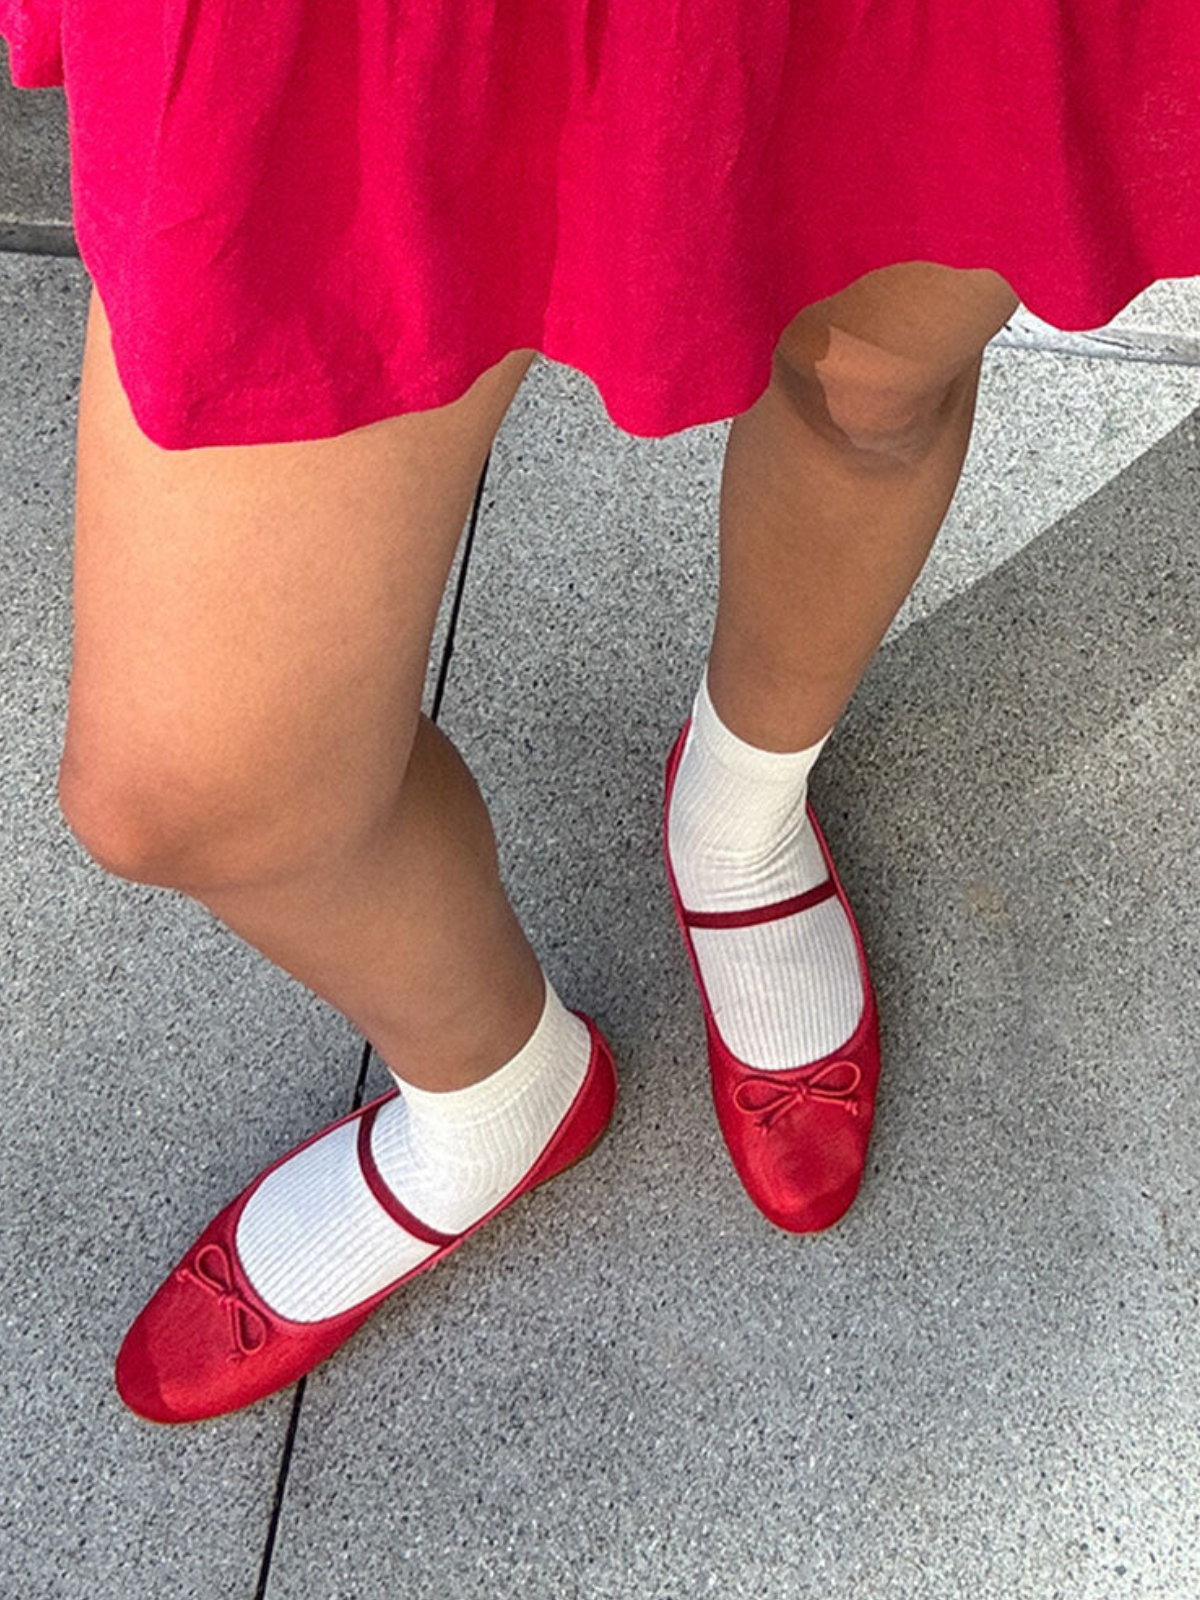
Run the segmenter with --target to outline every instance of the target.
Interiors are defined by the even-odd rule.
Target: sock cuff
[[[466,1126],[490,1119],[523,1094],[551,1063],[572,1054],[575,1046],[581,1050],[586,1061],[589,1051],[582,1049],[587,1026],[566,1007],[544,972],[545,997],[541,1016],[530,1037],[514,1057],[477,1083],[451,1091],[430,1090],[410,1084],[393,1071],[391,1075],[399,1087],[411,1112],[418,1120]]]
[[[692,731],[708,753],[726,769],[766,783],[774,782],[793,786],[805,780],[830,735],[832,729],[813,745],[798,751],[778,752],[762,749],[743,740],[722,722],[712,702],[708,687],[708,668],[706,663],[692,709]]]

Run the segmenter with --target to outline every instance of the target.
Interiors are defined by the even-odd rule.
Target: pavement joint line
[[[0,254],[67,257],[79,260],[80,256],[72,225],[58,220],[19,217],[9,213],[0,213]]]
[[[306,1375],[299,1380],[293,1397],[287,1430],[276,1478],[274,1495],[253,1600],[266,1600],[272,1563],[286,1495],[291,1465],[306,1389]],[[466,533],[466,540],[457,576],[454,599],[441,652],[439,671],[430,720],[436,723],[444,694],[479,515],[491,459],[490,449],[478,481]],[[362,1107],[372,1054],[371,1042],[364,1040],[350,1110],[355,1111]]]
[[[1007,325],[990,340],[991,346],[1041,353],[1053,353],[1085,358],[1189,366],[1200,365],[1200,334],[1151,328],[1127,327],[1076,331],[1056,329],[1052,326],[1032,326],[1015,320]]]
[[[280,1464],[276,1477],[275,1490],[253,1600],[266,1600],[271,1567],[298,1427],[306,1386],[306,1376],[301,1376],[293,1396]]]
[[[491,449],[489,448],[477,484],[473,503],[467,526],[463,551],[456,582],[454,597],[448,622],[430,714],[430,720],[437,723],[449,677],[449,672],[466,585],[477,526],[491,462]]]

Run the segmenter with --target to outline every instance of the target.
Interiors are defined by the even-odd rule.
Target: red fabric
[[[63,67],[61,49],[61,8],[58,0],[0,0],[0,33],[8,42],[10,54],[10,74],[13,84],[19,88],[30,88],[60,86],[63,82]]]
[[[686,719],[666,762],[662,818],[665,866],[676,918],[693,971],[705,1020],[711,1092],[719,1127],[743,1187],[763,1215],[778,1227],[798,1234],[822,1231],[844,1216],[859,1192],[869,1150],[881,1064],[881,1046],[877,1004],[860,933],[810,801],[807,810],[832,885],[853,931],[864,993],[863,1012],[851,1037],[835,1052],[796,1068],[762,1071],[738,1058],[722,1038],[704,982],[690,928],[700,924],[696,913],[683,905],[670,857],[669,816],[676,775],[692,720]],[[776,914],[787,914],[797,897],[773,903]]]
[[[68,102],[77,240],[113,326],[118,367],[141,427],[163,447],[312,438],[454,399],[510,348],[536,348],[592,377],[614,422],[634,434],[661,435],[745,410],[768,384],[775,338],[797,311],[873,268],[908,258],[996,269],[1034,313],[1066,329],[1102,325],[1155,278],[1200,274],[1200,15],[1196,0],[459,0],[367,0],[317,6],[298,0],[0,0],[19,83],[55,82],[59,47]]]

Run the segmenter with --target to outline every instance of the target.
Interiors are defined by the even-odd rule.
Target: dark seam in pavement
[[[275,1492],[253,1600],[266,1600],[271,1567],[306,1386],[306,1376],[297,1383],[276,1482]],[[436,724],[444,695],[471,554],[491,455],[489,451],[478,482],[469,522],[437,678],[430,717]],[[350,1110],[357,1110],[362,1104],[371,1056],[371,1045],[364,1041],[357,1080]]]

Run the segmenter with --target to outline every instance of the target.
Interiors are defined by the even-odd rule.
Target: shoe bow
[[[739,1110],[755,1116],[762,1127],[768,1128],[787,1110],[799,1103],[818,1101],[839,1105],[851,1115],[859,1115],[857,1092],[863,1073],[857,1063],[847,1060],[836,1060],[820,1064],[808,1075],[789,1083],[781,1083],[772,1075],[746,1076],[738,1084],[731,1098]]]
[[[194,1282],[228,1308],[233,1348],[229,1355],[231,1360],[241,1360],[261,1349],[269,1334],[265,1319],[242,1295],[236,1287],[228,1254],[218,1243],[209,1243],[197,1252],[191,1263],[185,1264],[178,1269],[180,1278]]]

